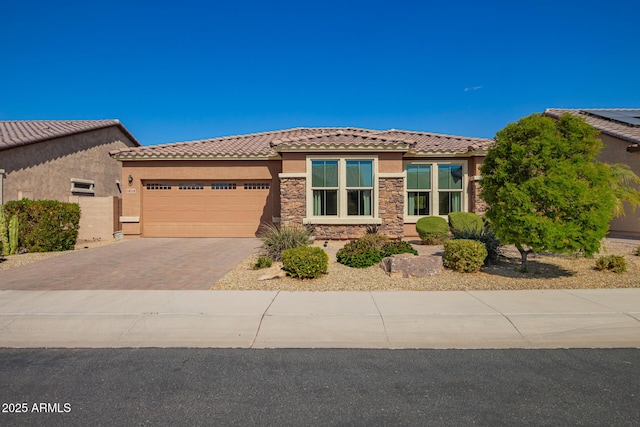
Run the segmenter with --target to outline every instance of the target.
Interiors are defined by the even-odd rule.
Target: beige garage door
[[[272,214],[269,182],[251,181],[216,182],[206,181],[190,182],[148,182],[143,185],[142,216],[142,229],[144,237],[254,237],[262,222],[271,222]]]

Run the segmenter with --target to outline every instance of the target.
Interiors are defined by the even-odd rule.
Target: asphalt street
[[[230,349],[148,349],[0,349],[1,425],[45,425],[49,426],[92,425],[287,425],[304,426],[323,425],[640,425],[640,349],[492,350],[330,350],[284,349],[262,350]]]

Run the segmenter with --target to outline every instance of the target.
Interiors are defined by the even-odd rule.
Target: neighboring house
[[[562,114],[569,113],[585,119],[588,123],[601,132],[599,137],[605,145],[597,160],[611,164],[626,163],[640,177],[640,109],[547,109],[544,114],[553,118],[559,118]],[[621,235],[640,236],[640,210],[634,211],[627,206],[625,208],[626,215],[620,218],[615,218],[611,223],[609,232],[613,235]]]
[[[35,199],[50,199],[68,202],[70,196],[120,196],[120,190],[118,184],[121,177],[121,164],[110,157],[109,152],[116,149],[141,145],[118,120],[26,120],[24,121],[0,121],[0,169],[4,178],[0,184],[1,203],[24,198]]]
[[[71,201],[81,203],[82,212],[79,241],[110,237],[119,227],[118,219],[119,215],[121,190],[121,164],[109,156],[110,151],[122,148],[136,147],[141,145],[118,120],[28,120],[24,121],[0,121],[0,203],[24,198],[35,199],[51,199],[66,202]]]
[[[469,211],[482,213],[484,206],[478,196],[480,165],[492,140],[396,130],[381,131],[353,128],[298,128],[285,130],[153,146],[122,148],[111,152],[112,157],[123,162],[123,231],[126,237],[175,237],[179,236],[208,237],[255,237],[261,224],[312,225],[318,238],[337,239],[354,238],[364,234],[367,226],[378,226],[379,231],[393,237],[416,236],[415,223],[419,217],[431,215],[445,216],[451,211]]]

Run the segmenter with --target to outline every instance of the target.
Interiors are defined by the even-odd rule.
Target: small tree
[[[526,269],[527,255],[534,252],[547,251],[562,253],[580,253],[589,256],[599,251],[601,241],[606,235],[612,215],[616,196],[611,192],[614,179],[609,166],[595,160],[603,145],[596,137],[598,132],[580,118],[567,114],[557,120],[534,114],[509,125],[495,135],[496,144],[490,149],[482,166],[481,195],[488,205],[487,215],[497,236],[506,244],[514,244],[521,254],[522,269]]]

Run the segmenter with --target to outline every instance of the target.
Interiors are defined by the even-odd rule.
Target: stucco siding
[[[623,163],[628,164],[633,171],[640,176],[640,153],[629,153],[626,149],[631,143],[618,139],[602,133],[599,138],[604,142],[604,147],[597,159],[608,164]],[[610,225],[610,231],[612,234],[640,236],[640,209],[634,211],[625,203],[625,216],[613,219]]]
[[[262,222],[270,222],[273,217],[280,217],[280,184],[278,176],[282,169],[281,161],[261,160],[170,160],[166,161],[123,161],[121,180],[123,184],[123,233],[128,238],[140,236],[144,230],[143,217],[143,198],[144,188],[147,183],[188,182],[231,182],[253,180],[270,182],[269,194],[266,200],[267,205],[263,211],[269,214],[262,218]],[[130,175],[133,182],[127,182]]]
[[[5,170],[3,190],[3,201],[16,200],[22,197],[28,197],[34,199],[52,199],[62,201],[68,201],[71,194],[71,178],[95,181],[95,197],[120,196],[116,181],[121,179],[121,163],[109,157],[109,151],[136,145],[117,126],[111,127],[50,140],[0,151],[0,168]]]

